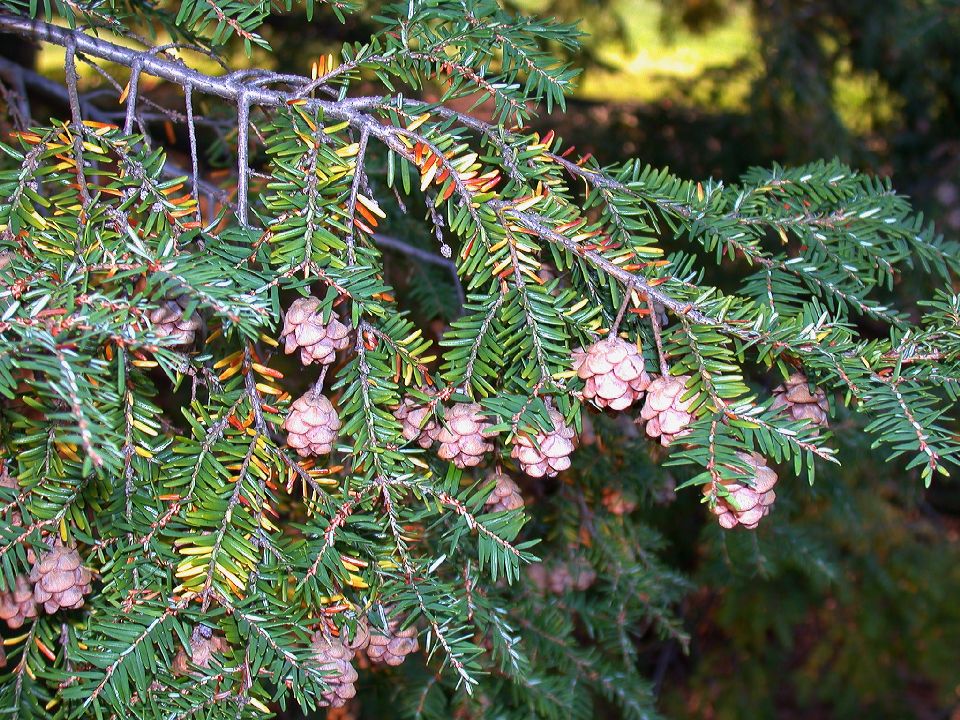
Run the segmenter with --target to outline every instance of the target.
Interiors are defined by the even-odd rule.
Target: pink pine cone
[[[610,337],[599,341],[585,349],[575,350],[573,354],[573,367],[579,377],[585,381],[583,394],[586,399],[591,400],[600,408],[609,408],[615,410],[623,410],[638,400],[647,389],[650,383],[650,378],[646,371],[643,358],[635,346],[617,337]]]
[[[282,426],[288,432],[287,443],[302,457],[327,454],[331,452],[336,437],[341,425],[337,412],[329,400],[325,396],[310,390],[294,402]]]
[[[723,495],[717,488],[716,504],[710,509],[718,518],[719,524],[727,530],[740,525],[748,529],[756,529],[760,520],[768,514],[776,496],[773,488],[778,479],[776,473],[768,466],[765,458],[759,454],[739,452],[737,456],[749,466],[751,475],[744,477],[744,481],[728,480],[722,483]],[[710,496],[714,491],[714,485],[707,483],[703,488],[703,495]]]
[[[518,509],[524,507],[524,501],[518,485],[507,475],[499,472],[488,477],[494,484],[493,490],[484,503],[486,508],[489,512],[499,512]]]
[[[328,323],[324,324],[320,310],[321,300],[313,296],[296,299],[285,314],[280,338],[284,343],[284,352],[289,355],[299,349],[301,361],[305,366],[315,362],[326,365],[335,361],[337,351],[350,347],[349,330],[334,314]]]
[[[480,405],[473,403],[461,403],[448,408],[444,414],[443,424],[435,436],[440,443],[438,457],[452,462],[458,467],[462,468],[478,466],[482,461],[483,455],[493,450],[493,445],[485,440],[489,433],[490,423],[484,418]]]
[[[690,379],[689,376],[682,375],[673,377],[665,376],[658,377],[652,381],[647,390],[647,394],[640,418],[646,422],[645,431],[650,438],[659,438],[662,445],[667,446],[676,438],[687,434],[689,425],[692,421],[692,414],[689,410],[695,398],[685,400],[681,399],[686,392],[686,382]]]
[[[560,472],[569,468],[571,464],[569,457],[574,448],[573,440],[575,433],[570,427],[564,424],[562,415],[551,407],[549,414],[554,430],[539,432],[533,437],[525,433],[520,433],[515,437],[511,456],[519,461],[521,467],[525,473],[533,477],[554,477]]]

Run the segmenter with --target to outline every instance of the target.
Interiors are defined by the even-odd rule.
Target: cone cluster
[[[443,424],[436,436],[440,444],[438,454],[440,458],[453,462],[459,468],[473,467],[479,465],[485,453],[492,451],[494,446],[485,439],[489,436],[490,423],[482,415],[480,404],[472,403],[460,403],[445,410]]]
[[[802,373],[792,373],[785,383],[780,385],[773,390],[773,408],[782,408],[784,413],[794,420],[806,420],[813,424],[824,428],[828,426],[829,405],[824,390],[816,388],[811,392],[809,382],[806,376]]]
[[[493,483],[493,490],[485,501],[485,507],[488,512],[499,512],[518,509],[524,507],[524,501],[518,485],[507,475],[501,472],[493,472],[487,479]]]
[[[193,343],[197,332],[201,327],[201,319],[195,311],[189,318],[184,318],[184,310],[187,303],[185,296],[175,300],[171,299],[164,300],[159,307],[151,310],[147,316],[153,327],[154,333],[160,337],[169,337],[176,346],[185,346]]]
[[[374,663],[395,666],[402,664],[408,655],[417,651],[419,647],[416,628],[412,625],[404,629],[400,629],[401,623],[399,619],[391,619],[387,625],[386,632],[371,630],[369,644],[366,649],[367,657]]]
[[[684,375],[671,377],[667,376],[656,377],[649,385],[644,405],[641,411],[641,421],[645,421],[645,431],[650,438],[659,438],[662,445],[669,446],[676,438],[684,435],[693,418],[690,408],[694,398],[682,399],[686,392],[686,383],[690,378]]]
[[[328,637],[319,632],[314,635],[311,645],[315,659],[325,676],[324,681],[329,689],[322,693],[322,707],[341,707],[357,694],[355,684],[358,678],[358,674],[351,661],[355,658],[355,651],[345,645],[340,638]]]
[[[424,449],[429,448],[436,439],[439,429],[437,422],[433,418],[429,407],[408,396],[404,398],[402,404],[393,412],[394,416],[401,424],[403,437],[408,441],[415,441]]]
[[[722,527],[730,529],[740,525],[748,529],[755,529],[762,518],[768,514],[776,496],[773,488],[778,479],[776,474],[767,464],[766,460],[758,453],[740,453],[736,455],[749,466],[749,475],[744,477],[744,482],[733,480],[721,482],[717,492],[715,505],[711,509]],[[716,490],[713,484],[706,484],[703,489],[704,495],[709,496]]]
[[[311,390],[306,393],[294,402],[282,426],[288,432],[287,443],[302,457],[324,455],[330,453],[341,424],[335,408],[326,397]]]
[[[560,472],[569,468],[571,464],[570,456],[574,448],[573,439],[576,433],[564,423],[563,415],[550,407],[549,414],[553,429],[545,432],[541,431],[532,436],[526,433],[517,433],[510,456],[519,461],[521,469],[532,477],[554,477]]]
[[[34,600],[38,605],[42,605],[48,614],[52,614],[61,609],[74,609],[82,607],[84,603],[84,596],[91,592],[92,573],[83,566],[80,556],[75,547],[55,546],[52,550],[34,564],[29,579],[34,584],[33,593]]]
[[[281,336],[286,354],[291,354],[299,349],[302,365],[308,365],[312,363],[327,364],[334,362],[337,351],[344,350],[350,346],[349,329],[334,315],[327,324],[323,322],[320,310],[321,299],[311,296],[295,300],[285,314]]]
[[[579,377],[585,381],[583,394],[586,399],[591,400],[599,407],[620,410],[626,409],[641,397],[652,381],[645,370],[643,358],[635,346],[617,337],[610,337],[592,344],[588,348],[575,350],[573,354],[573,367]]]

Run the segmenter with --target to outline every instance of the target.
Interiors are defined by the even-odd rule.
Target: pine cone
[[[487,512],[499,512],[518,509],[524,507],[524,501],[518,485],[506,474],[499,472],[494,472],[488,478],[494,485],[493,490],[484,502]]]
[[[197,625],[192,632],[189,647],[190,659],[194,665],[204,669],[209,668],[214,653],[223,653],[230,647],[223,636],[215,634],[212,629],[204,625]],[[181,649],[175,657],[171,667],[171,672],[176,675],[184,675],[190,672],[186,649]]]
[[[605,508],[614,515],[621,516],[632,513],[637,507],[636,501],[631,498],[626,496],[622,491],[607,487],[602,490],[601,501]]]
[[[34,564],[29,578],[34,584],[33,594],[35,602],[43,605],[46,613],[53,614],[62,608],[75,609],[84,606],[84,595],[91,593],[91,572],[83,566],[80,556],[75,548],[58,545]]]
[[[355,629],[351,637],[346,626],[341,629],[340,639],[347,648],[354,652],[363,650],[369,645],[370,639],[370,630],[368,622],[365,618],[361,617],[357,619]]]
[[[792,373],[786,382],[773,390],[774,399],[771,408],[785,408],[784,412],[794,420],[807,420],[814,425],[826,428],[828,424],[829,405],[824,390],[816,387],[811,395],[809,388],[809,381],[803,373]]]
[[[680,400],[686,392],[685,385],[690,376],[682,375],[673,377],[662,376],[654,379],[648,388],[645,402],[641,412],[641,420],[646,422],[646,434],[653,438],[659,437],[662,445],[670,445],[674,439],[688,433],[687,428],[693,419],[689,410],[694,398]]]
[[[417,651],[419,647],[416,628],[411,626],[401,631],[399,619],[393,619],[388,622],[386,635],[375,629],[371,632],[369,645],[366,652],[372,663],[381,663],[392,666],[400,665],[405,659],[407,655]]]
[[[169,299],[163,301],[160,307],[150,310],[147,316],[153,327],[154,333],[159,337],[168,337],[172,339],[175,346],[183,346],[192,344],[195,339],[196,333],[202,326],[200,316],[195,312],[186,320],[183,313],[186,303],[185,299]]]
[[[309,365],[314,362],[325,364],[333,363],[337,352],[350,347],[349,328],[340,322],[336,316],[332,315],[328,324],[323,324],[322,315],[318,310],[321,300],[313,296],[296,299],[285,314],[281,337],[284,342],[284,352],[289,355],[299,349],[302,364]]]
[[[436,437],[441,444],[438,453],[439,458],[451,461],[459,468],[472,467],[480,464],[485,453],[493,450],[493,445],[485,440],[491,424],[482,416],[480,404],[463,403],[452,406],[445,411],[443,425],[439,430]]]
[[[748,529],[755,529],[761,519],[769,513],[770,508],[776,497],[773,488],[778,479],[776,473],[768,466],[764,457],[757,453],[749,453],[738,452],[737,456],[751,468],[750,483],[731,480],[722,482],[722,488],[717,488],[716,502],[711,511],[716,515],[721,526],[730,530],[739,524]],[[703,495],[710,496],[714,491],[714,486],[709,483],[703,486]]]
[[[533,477],[554,477],[561,471],[568,469],[571,464],[569,457],[574,447],[572,440],[575,435],[574,431],[563,422],[563,415],[550,407],[549,416],[554,429],[546,432],[539,432],[533,437],[525,433],[519,433],[515,436],[511,456],[519,461],[521,469],[527,474]]]
[[[641,397],[650,384],[651,380],[645,369],[644,360],[635,346],[617,337],[610,337],[599,341],[585,349],[576,349],[573,354],[573,367],[579,377],[585,381],[583,394],[585,398],[592,399],[598,407],[622,410],[628,407]]]
[[[318,632],[313,636],[312,647],[315,658],[324,674],[324,680],[329,689],[322,694],[322,706],[341,707],[357,694],[355,684],[359,675],[351,663],[354,657],[354,651],[347,647],[338,638],[329,638]]]
[[[4,620],[11,629],[16,629],[22,626],[26,620],[37,617],[37,608],[33,595],[33,588],[26,576],[17,575],[14,588],[0,594],[0,619]]]
[[[341,426],[336,410],[328,399],[323,395],[310,390],[294,402],[282,426],[288,432],[287,443],[302,457],[327,454],[331,452],[335,438]]]
[[[416,400],[410,397],[404,397],[402,404],[394,412],[394,417],[401,423],[403,437],[408,441],[416,440],[420,447],[426,449],[430,447],[436,438],[439,428],[437,422],[432,418],[430,408],[426,405],[421,404]]]

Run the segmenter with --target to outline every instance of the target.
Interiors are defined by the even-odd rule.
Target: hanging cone
[[[515,436],[511,456],[519,461],[521,469],[532,477],[554,477],[560,472],[569,468],[571,464],[569,457],[574,448],[573,441],[575,434],[573,430],[563,422],[563,415],[550,407],[549,414],[554,430],[538,433],[533,437],[525,433],[519,433]]]
[[[309,365],[314,362],[327,365],[335,361],[337,351],[344,350],[350,346],[349,330],[335,315],[331,315],[330,321],[324,325],[320,310],[321,300],[313,296],[300,298],[294,301],[286,312],[280,338],[284,343],[284,352],[289,355],[299,349],[302,364]]]
[[[485,507],[488,512],[499,512],[518,509],[524,507],[524,501],[518,485],[506,474],[499,472],[493,472],[487,477],[488,481],[493,483],[494,487],[492,491],[485,501]]]
[[[29,580],[34,583],[34,599],[37,604],[42,604],[47,614],[53,614],[62,608],[75,609],[84,606],[84,596],[90,593],[92,576],[89,570],[82,566],[82,561],[79,554],[75,548],[58,545],[34,564]]]
[[[583,394],[586,399],[591,400],[599,407],[620,410],[627,408],[639,399],[647,389],[651,381],[645,369],[644,360],[635,346],[617,337],[611,337],[599,341],[585,349],[575,350],[573,354],[573,367],[579,377],[585,381]]]
[[[411,626],[401,630],[399,619],[393,619],[388,622],[387,631],[383,633],[375,629],[371,631],[369,644],[366,652],[371,662],[393,666],[402,664],[407,655],[417,651],[419,647],[416,628]]]
[[[493,445],[486,440],[490,424],[481,413],[481,405],[472,403],[461,403],[453,406],[445,411],[443,424],[436,436],[440,443],[438,454],[440,458],[451,461],[459,468],[472,467],[480,464],[484,454],[493,450]]]
[[[791,375],[786,382],[773,390],[773,397],[772,408],[782,408],[787,415],[794,420],[807,420],[814,425],[826,428],[828,424],[829,406],[825,392],[819,388],[815,388],[811,394],[808,378],[803,374],[798,372]]]
[[[314,653],[314,657],[324,674],[324,682],[328,685],[328,690],[322,693],[322,700],[321,705],[325,707],[341,707],[357,694],[355,684],[358,678],[358,674],[351,662],[354,657],[354,651],[347,647],[337,638],[329,638],[318,632],[314,635],[311,646]]]
[[[659,438],[662,445],[668,446],[677,438],[685,434],[692,420],[692,415],[689,410],[694,398],[686,400],[681,399],[686,392],[686,383],[690,376],[681,375],[673,377],[661,376],[653,380],[648,388],[645,402],[641,412],[641,420],[645,422],[646,434],[652,438]]]
[[[4,620],[11,629],[16,629],[22,626],[26,620],[37,617],[37,607],[33,594],[33,587],[26,576],[20,575],[16,577],[14,588],[0,594],[0,619]]]
[[[336,437],[341,425],[337,412],[329,400],[323,395],[310,390],[294,402],[282,426],[288,433],[287,442],[301,457],[325,455],[331,452]]]
[[[778,479],[776,473],[768,466],[765,458],[759,454],[738,452],[737,456],[749,466],[750,472],[743,481],[729,480],[720,483],[721,487],[716,489],[716,503],[710,510],[718,517],[718,521],[723,528],[730,529],[740,525],[748,529],[755,529],[761,519],[767,515],[776,497],[773,488]],[[710,496],[714,491],[714,484],[708,483],[703,486],[703,495]]]
[[[433,418],[429,406],[421,404],[416,400],[410,397],[404,397],[402,404],[393,412],[394,416],[401,424],[403,437],[408,441],[416,441],[422,448],[427,449],[432,445],[439,431],[439,426]]]
[[[361,617],[357,619],[355,629],[352,636],[348,633],[348,629],[346,625],[341,629],[341,640],[346,647],[354,652],[363,650],[369,645],[370,639],[370,630],[368,622],[365,618]]]
[[[153,332],[159,337],[170,337],[175,347],[190,345],[194,342],[196,333],[202,326],[200,316],[196,311],[188,318],[184,318],[184,310],[187,303],[185,296],[177,300],[169,299],[163,301],[159,307],[149,311],[147,317],[153,327]]]

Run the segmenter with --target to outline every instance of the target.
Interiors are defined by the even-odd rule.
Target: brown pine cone
[[[58,545],[34,564],[29,578],[34,584],[33,594],[35,602],[43,605],[46,613],[53,614],[62,608],[75,609],[83,606],[85,595],[91,592],[91,572],[82,565],[81,557],[75,548]]]
[[[490,424],[481,413],[481,405],[473,403],[460,403],[445,410],[443,424],[436,436],[441,445],[437,454],[440,458],[451,461],[459,468],[471,467],[479,465],[485,453],[492,451],[494,446],[486,440]]]
[[[778,479],[776,473],[768,466],[765,458],[759,454],[738,452],[737,456],[751,468],[750,476],[744,476],[744,482],[729,480],[721,483],[722,488],[716,488],[710,483],[703,486],[703,494],[708,497],[716,491],[716,501],[711,510],[718,518],[720,525],[727,529],[732,529],[739,524],[748,529],[755,529],[761,519],[769,513],[770,507],[777,497],[773,489]]]
[[[681,399],[686,392],[685,384],[690,378],[685,375],[671,377],[660,376],[652,381],[648,388],[645,402],[641,412],[641,420],[646,422],[645,431],[650,438],[659,438],[662,445],[669,446],[675,438],[680,437],[687,433],[687,429],[693,418],[689,410],[694,398],[686,400]]]
[[[616,410],[623,410],[639,399],[647,389],[651,381],[645,369],[644,360],[635,346],[617,337],[610,337],[599,341],[584,349],[576,349],[573,354],[573,367],[579,377],[585,381],[583,394],[586,399],[591,399],[598,407]]]
[[[0,594],[0,619],[4,620],[11,629],[16,629],[22,626],[26,620],[37,617],[37,608],[33,595],[33,588],[26,576],[20,575],[16,577],[14,588]]]
[[[485,501],[485,507],[488,512],[499,512],[518,509],[524,507],[524,501],[518,485],[507,475],[501,472],[494,472],[488,476],[488,480],[492,482],[495,487]]]
[[[388,622],[386,635],[377,629],[371,630],[370,641],[366,651],[371,662],[395,666],[400,665],[405,659],[407,655],[417,651],[419,647],[416,628],[412,625],[401,631],[399,619],[393,619]]]
[[[563,415],[550,407],[549,416],[554,429],[546,432],[539,432],[533,437],[526,433],[519,433],[515,436],[511,456],[519,461],[521,469],[532,477],[554,477],[561,471],[568,469],[571,465],[570,456],[574,448],[572,440],[576,434],[569,426],[565,425]]]
[[[206,669],[210,667],[210,663],[215,653],[223,653],[230,647],[224,637],[215,633],[212,629],[204,625],[197,625],[192,632],[189,646],[190,660],[195,665],[201,668]],[[188,674],[190,669],[186,650],[182,648],[175,657],[171,667],[171,672],[176,675]]]
[[[341,707],[357,694],[355,684],[358,678],[358,673],[351,663],[354,657],[354,651],[347,647],[337,638],[330,638],[319,632],[313,636],[312,647],[315,658],[325,676],[324,681],[329,689],[321,694],[323,699],[320,706]]]
[[[285,314],[281,337],[284,342],[284,352],[289,355],[299,349],[302,364],[308,365],[314,362],[326,365],[335,361],[336,352],[350,347],[349,328],[340,322],[336,315],[331,315],[330,321],[324,325],[320,310],[321,300],[313,296],[296,299]]]
[[[632,513],[637,507],[637,502],[633,499],[625,495],[622,491],[607,487],[602,490],[601,501],[605,508],[614,515],[622,516]]]
[[[784,412],[794,420],[807,420],[814,425],[826,428],[828,424],[829,405],[824,390],[816,387],[811,395],[808,378],[802,373],[796,372],[791,375],[786,382],[773,390],[774,397],[771,408],[784,408]]]
[[[287,443],[302,457],[313,455],[322,455],[330,453],[341,424],[335,408],[325,396],[310,390],[294,402],[282,426],[288,432]]]
[[[404,397],[402,403],[393,413],[395,418],[401,423],[403,437],[408,441],[417,441],[421,448],[427,449],[432,445],[439,430],[439,426],[433,417],[429,407],[410,397]]]
[[[153,327],[154,333],[159,337],[168,337],[172,339],[175,346],[183,346],[193,344],[196,334],[202,325],[199,314],[195,311],[188,319],[184,317],[184,310],[187,303],[185,298],[175,300],[171,299],[164,300],[159,307],[151,310],[147,316]]]

